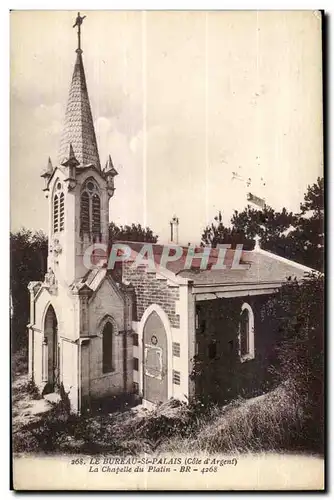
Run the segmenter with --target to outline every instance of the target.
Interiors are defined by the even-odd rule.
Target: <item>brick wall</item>
[[[176,301],[179,300],[179,288],[168,286],[167,280],[163,280],[157,279],[155,273],[147,273],[144,267],[131,268],[131,263],[123,263],[123,278],[132,284],[135,291],[135,295],[133,317],[134,321],[140,321],[147,307],[153,304],[157,304],[161,306],[168,316],[171,327],[178,328],[180,327],[180,319],[178,314],[176,314]]]

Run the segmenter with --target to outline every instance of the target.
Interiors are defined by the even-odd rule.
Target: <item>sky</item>
[[[198,243],[204,228],[221,209],[226,224],[235,210],[242,210],[247,204],[246,194],[250,192],[265,199],[270,206],[297,211],[307,187],[323,174],[321,22],[319,14],[309,11],[159,11],[85,11],[82,32],[83,57],[90,100],[102,166],[110,154],[119,173],[115,180],[116,192],[110,203],[110,219],[119,224],[137,222],[150,226],[162,242],[168,241],[170,229],[169,222],[174,215],[179,218],[179,243]],[[13,11],[11,15],[11,88],[10,158],[11,180],[11,229],[16,230],[22,227],[47,231],[48,205],[43,193],[43,180],[39,177],[50,156],[55,166],[70,84],[76,56],[76,30],[72,29],[77,11]]]

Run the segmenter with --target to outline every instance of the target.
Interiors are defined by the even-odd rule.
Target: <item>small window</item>
[[[196,309],[195,322],[195,328],[198,333],[204,333],[206,328],[206,321],[203,317],[203,314],[201,314],[201,310],[198,306]]]
[[[139,394],[139,384],[137,382],[133,382],[133,393],[137,395]]]
[[[195,329],[198,330],[199,328],[199,310],[197,307],[196,311],[195,320]]]
[[[134,333],[133,336],[133,346],[137,346],[139,345],[138,334]]]
[[[216,340],[213,340],[209,343],[208,348],[208,355],[209,359],[215,359],[217,355],[217,347]]]
[[[133,360],[133,369],[137,371],[139,370],[139,362],[138,358],[134,357]]]
[[[173,342],[173,356],[180,357],[180,343]]]
[[[180,372],[175,370],[173,370],[173,383],[176,385],[180,385]]]
[[[252,309],[248,303],[243,303],[242,309],[240,317],[239,332],[239,350],[241,361],[245,361],[254,358],[255,353],[254,344],[254,317]]]
[[[113,371],[113,340],[114,336],[113,333],[113,328],[110,322],[107,322],[104,327],[102,337],[103,335],[103,373],[107,373]]]

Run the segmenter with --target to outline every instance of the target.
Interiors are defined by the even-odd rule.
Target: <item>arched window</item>
[[[244,302],[241,309],[239,329],[239,352],[241,361],[246,361],[254,358],[255,354],[254,339],[254,315],[252,309],[250,305]]]
[[[100,201],[100,197],[95,193],[92,198],[92,230],[93,234],[98,236],[101,232],[101,214]]]
[[[80,217],[80,229],[81,233],[85,233],[85,232],[89,233],[90,228],[90,224],[89,203],[89,197],[88,192],[84,191],[81,196]]]
[[[85,233],[90,234],[95,242],[97,240],[101,241],[101,205],[100,198],[97,186],[93,179],[88,179],[85,184],[81,196],[80,221],[80,231],[82,236]]]
[[[59,230],[62,231],[64,230],[64,219],[65,215],[64,208],[64,193],[62,192],[59,199],[60,200],[59,215]]]
[[[57,181],[55,185],[55,193],[53,199],[53,229],[54,233],[60,231],[64,231],[65,215],[65,200],[61,182]]]
[[[56,232],[58,231],[59,227],[59,199],[58,194],[56,194],[54,195],[53,206],[53,231]]]
[[[113,339],[114,337],[113,332],[113,328],[112,324],[108,321],[105,325],[103,329],[102,338],[103,364],[103,373],[107,373],[113,371],[114,368],[113,363]]]

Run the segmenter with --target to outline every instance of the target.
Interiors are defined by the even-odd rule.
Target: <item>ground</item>
[[[176,400],[171,400],[154,410],[146,410],[140,405],[131,408],[127,401],[111,410],[111,405],[107,405],[81,416],[71,414],[66,401],[61,400],[57,403],[51,403],[41,398],[28,377],[26,371],[26,352],[22,351],[14,355],[12,400],[13,420],[13,452],[74,453],[94,454],[99,453],[132,454],[160,452],[187,452],[224,453],[249,452],[281,452],[322,453],[321,444],[309,438],[309,419],[304,410],[298,392],[294,386],[287,381],[268,393],[251,399],[238,399],[223,407],[215,405],[205,406],[199,402],[189,406]]]

